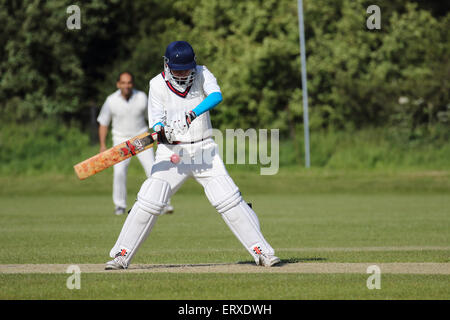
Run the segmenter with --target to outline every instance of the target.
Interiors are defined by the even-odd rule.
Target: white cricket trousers
[[[127,208],[127,174],[129,165],[132,158],[129,158],[113,166],[113,204],[117,207]],[[150,177],[152,168],[154,161],[154,153],[153,148],[150,148],[136,155],[145,171],[147,177]],[[113,144],[116,145],[128,140],[123,138],[113,138]]]

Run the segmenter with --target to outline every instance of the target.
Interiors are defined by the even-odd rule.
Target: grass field
[[[0,273],[0,299],[450,299],[450,173],[446,171],[354,172],[282,169],[277,176],[260,176],[255,172],[231,171],[247,202],[251,202],[259,217],[264,234],[284,263],[278,270],[297,264],[307,266],[366,263],[370,264],[405,263],[412,266],[421,263],[436,264],[441,271],[418,274],[408,269],[381,274],[381,290],[368,290],[366,280],[370,275],[365,272],[272,272],[251,266],[252,259],[235,238],[194,181],[187,182],[172,200],[176,214],[161,216],[151,234],[134,259],[133,265],[167,265],[168,272],[139,272],[133,271],[81,273],[81,290],[70,290],[65,286],[69,273]],[[109,259],[108,253],[120,232],[125,216],[114,216],[111,195],[111,170],[84,181],[78,181],[72,175],[0,177],[0,225],[2,237],[0,252],[0,266],[30,264],[72,264],[77,265],[102,264]],[[246,272],[187,272],[176,265],[203,266],[202,265],[246,266]],[[135,163],[129,171],[129,206],[144,178]]]

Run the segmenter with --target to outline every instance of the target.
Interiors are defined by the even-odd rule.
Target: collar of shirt
[[[129,99],[127,101],[125,98],[121,93],[121,91],[119,88],[116,92],[117,96],[121,98],[124,101],[128,103],[134,98],[136,93],[136,89],[132,89],[132,91]]]

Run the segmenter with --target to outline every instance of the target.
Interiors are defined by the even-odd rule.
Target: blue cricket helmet
[[[196,66],[196,59],[194,51],[192,47],[188,42],[184,41],[174,41],[167,46],[166,51],[164,56],[165,62],[171,70],[185,70],[194,69]]]

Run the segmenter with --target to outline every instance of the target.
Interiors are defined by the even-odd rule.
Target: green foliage
[[[301,164],[303,160],[302,97],[297,9],[297,1],[281,0],[229,1],[207,0],[192,1],[184,0],[169,2],[136,0],[132,2],[91,0],[73,3],[81,8],[81,30],[67,30],[65,21],[69,16],[66,2],[27,0],[19,2],[0,0],[0,18],[3,27],[0,33],[0,102],[1,144],[8,152],[1,155],[1,170],[71,170],[71,166],[44,157],[44,150],[68,157],[87,147],[87,135],[77,129],[80,123],[85,131],[90,107],[101,105],[108,94],[115,90],[116,75],[125,69],[134,73],[138,88],[147,92],[149,80],[161,71],[163,51],[170,41],[185,39],[193,44],[200,64],[205,64],[216,75],[225,99],[212,113],[212,124],[218,128],[279,128],[282,140],[281,165]],[[372,2],[365,0],[304,0],[312,166],[369,168],[394,165],[447,167],[450,112],[450,33],[450,13],[445,14],[445,5],[436,1],[378,1],[381,11],[381,30],[366,29],[367,8]],[[72,120],[70,127],[59,127],[58,122],[34,120],[47,117]],[[7,141],[15,140],[14,149]]]
[[[381,128],[368,128],[363,130],[345,131],[322,130],[312,132],[310,137],[311,153],[311,164],[313,168],[357,170],[378,169],[395,169],[404,168],[417,169],[450,170],[450,149],[448,132],[447,128],[434,127],[433,135],[428,134],[428,128],[417,128],[413,137],[397,129]],[[90,145],[89,135],[85,133],[77,126],[76,122],[65,124],[53,119],[39,119],[22,127],[15,124],[2,125],[0,129],[0,175],[18,174],[53,173],[73,174],[73,165],[92,156],[98,152],[98,145]],[[280,168],[291,167],[303,167],[304,161],[304,148],[302,140],[294,142],[288,139],[281,139],[279,152]],[[259,173],[261,168],[270,165],[263,165],[259,164],[227,164],[229,170],[245,171]],[[137,174],[143,174],[142,169],[136,160],[129,170]],[[224,146],[224,161],[229,160]],[[248,163],[248,142],[247,144],[246,158]],[[296,135],[301,136],[302,132],[298,131]],[[269,154],[272,158],[271,152],[269,146]]]
[[[311,167],[354,170],[407,168],[414,169],[450,170],[450,148],[448,132],[448,128],[434,128],[432,135],[425,126],[416,129],[414,135],[410,136],[408,132],[404,132],[396,128],[368,128],[357,130],[325,130],[310,132],[310,143]],[[296,142],[297,146],[290,140],[286,140],[281,143],[280,150],[280,166],[304,165],[304,141]],[[296,133],[300,136],[302,132]]]
[[[446,143],[447,139],[442,136],[424,136],[420,138],[412,139],[395,129],[383,128],[376,129],[368,129],[351,133],[345,135],[335,134],[343,139],[338,142],[337,151],[329,159],[326,166],[330,168],[346,168],[350,169],[369,168],[415,168],[440,169],[448,169],[450,164],[448,160],[450,156],[450,145]]]
[[[74,111],[79,103],[79,93],[78,89],[82,83],[84,72],[79,60],[72,53],[73,47],[67,40],[68,36],[58,24],[65,22],[65,7],[63,2],[53,2],[27,1],[21,2],[1,1],[1,15],[6,27],[3,31],[0,40],[1,51],[0,70],[1,75],[0,88],[0,100],[5,109],[3,113],[17,119],[25,117],[30,118],[40,114],[52,114],[67,111]]]
[[[439,121],[437,113],[446,112],[449,99],[450,84],[448,78],[450,65],[448,54],[450,47],[448,27],[450,15],[439,21],[427,11],[419,10],[416,5],[406,4],[404,13],[393,12],[388,21],[382,19],[382,29],[378,31],[368,31],[365,27],[365,1],[344,1],[329,14],[330,19],[340,17],[334,24],[334,28],[327,29],[323,24],[334,23],[327,21],[308,19],[314,36],[308,41],[309,50],[308,71],[311,79],[310,84],[312,117],[319,120],[314,122],[323,126],[350,127],[360,128],[369,125],[389,124],[395,126],[405,126],[413,130],[417,125]],[[329,1],[313,1],[308,3],[307,15],[319,16],[325,6],[330,10]]]
[[[0,34],[0,102],[2,106],[1,117],[10,120],[28,120],[40,115],[59,115],[66,113],[75,115],[83,109],[92,105],[100,105],[106,94],[113,89],[120,68],[129,67],[130,71],[147,70],[141,65],[129,60],[129,56],[135,49],[136,42],[144,33],[151,34],[162,24],[152,22],[158,19],[158,12],[152,9],[156,4],[149,1],[134,1],[130,3],[115,0],[107,2],[95,0],[71,3],[79,5],[81,12],[81,30],[69,30],[66,26],[66,21],[69,16],[66,10],[69,5],[64,1],[42,1],[28,0],[17,2],[0,0],[0,18],[4,27]],[[149,74],[136,73],[138,81]],[[165,5],[159,5],[160,10],[166,11]],[[155,42],[149,47],[158,47]],[[105,87],[104,78],[109,82]],[[140,54],[135,59],[140,59]]]
[[[81,30],[68,30],[64,24],[69,15],[66,11],[67,3],[63,1],[44,2],[31,0],[16,2],[0,0],[0,16],[4,26],[0,34],[0,103],[2,107],[2,119],[32,119],[37,115],[68,113],[80,118],[80,111],[89,106],[100,105],[113,89],[118,72],[127,69],[135,73],[137,85],[143,90],[148,90],[148,81],[161,70],[163,50],[171,40],[186,39],[192,43],[197,53],[199,63],[208,65],[219,80],[225,100],[214,112],[214,124],[220,128],[232,127],[279,128],[283,134],[293,137],[296,123],[302,120],[297,3],[289,0],[243,1],[180,0],[174,2],[146,1],[140,0],[131,2],[90,0],[77,3],[81,9]],[[449,14],[437,16],[435,11],[443,6],[435,2],[428,4],[399,1],[381,1],[382,30],[369,31],[366,26],[368,0],[304,0],[307,43],[307,59],[312,127],[360,128],[369,125],[388,124],[412,129],[425,123],[430,126],[448,119],[450,61]]]
[[[0,132],[0,148],[2,151],[0,154],[0,174],[5,175],[50,172],[73,173],[73,165],[93,155],[98,152],[98,146],[93,147],[89,145],[89,136],[81,132],[74,122],[70,125],[65,125],[54,119],[40,119],[23,126],[11,125],[2,125]]]

